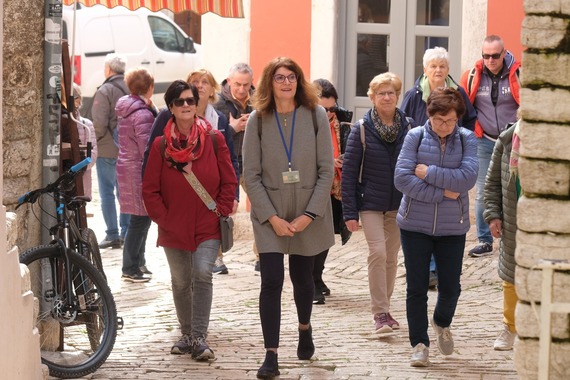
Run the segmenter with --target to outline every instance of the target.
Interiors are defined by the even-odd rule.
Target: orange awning
[[[143,7],[147,8],[153,11],[157,11],[163,9],[167,9],[176,13],[189,10],[199,14],[203,14],[209,12],[215,13],[223,17],[234,18],[244,18],[242,0],[78,0],[78,2],[86,6],[101,5],[111,8],[118,6],[123,6],[129,9],[134,10]],[[63,4],[68,5],[72,5],[76,0],[63,0]]]

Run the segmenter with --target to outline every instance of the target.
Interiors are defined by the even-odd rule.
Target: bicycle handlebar
[[[59,187],[62,182],[66,182],[72,179],[76,176],[78,172],[90,164],[92,161],[91,157],[87,157],[70,168],[67,172],[64,173],[52,183],[47,185],[46,187],[30,191],[18,198],[18,204],[16,209],[20,206],[25,203],[35,203],[40,195],[46,193],[52,192]]]

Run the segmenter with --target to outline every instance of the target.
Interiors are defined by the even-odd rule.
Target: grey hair
[[[109,67],[112,72],[116,74],[124,74],[126,67],[126,63],[127,61],[125,56],[123,55],[118,54],[114,53],[110,53],[106,55],[105,61],[105,65]]]
[[[231,78],[234,74],[239,73],[244,74],[248,74],[253,77],[253,71],[251,67],[246,63],[241,62],[232,66],[230,69],[228,77]]]
[[[423,67],[426,69],[430,61],[437,60],[445,60],[449,65],[449,58],[448,53],[446,49],[442,47],[433,47],[435,48],[427,49],[425,52],[423,58]]]

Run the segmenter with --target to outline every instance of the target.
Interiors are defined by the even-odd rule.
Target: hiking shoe
[[[375,327],[375,332],[378,334],[382,334],[394,332],[390,324],[387,313],[378,313],[374,315]]]
[[[219,257],[218,257],[215,262],[213,269],[213,273],[218,274],[227,274],[229,273],[228,269],[224,263],[223,260],[223,258]]]
[[[437,275],[435,271],[430,271],[429,280],[429,289],[434,290],[435,290],[438,284],[438,279]]]
[[[453,353],[454,345],[452,334],[449,327],[441,327],[436,324],[434,319],[432,317],[431,322],[432,326],[436,335],[436,340],[438,348],[443,355],[450,355]]]
[[[323,295],[319,286],[315,285],[314,293],[313,304],[325,304],[325,296]]]
[[[200,361],[205,360],[215,359],[215,355],[213,350],[209,348],[209,347],[204,337],[192,338],[192,346],[191,348],[192,352],[191,357],[196,360]]]
[[[422,343],[418,343],[413,349],[413,352],[411,357],[410,364],[413,367],[427,367],[429,364],[429,348]]]
[[[497,338],[494,343],[494,350],[501,351],[508,351],[513,349],[514,341],[518,333],[510,331],[508,325],[504,324],[504,328]]]
[[[254,271],[259,272],[260,272],[260,261],[258,260],[256,261],[255,262],[254,267]]]
[[[122,279],[128,282],[137,283],[142,283],[150,281],[150,277],[149,277],[145,275],[141,272],[140,271],[133,274],[127,274],[123,273],[121,277],[122,277]]]
[[[99,248],[105,248],[120,249],[122,246],[121,241],[120,239],[116,239],[110,240],[112,239],[105,238],[104,240],[99,243]]]
[[[482,242],[481,243],[473,248],[469,251],[468,256],[478,258],[478,257],[482,257],[492,255],[493,251],[493,247],[492,243],[488,243]]]
[[[387,313],[388,322],[390,326],[393,330],[396,330],[400,328],[400,326],[398,322],[392,317],[390,313]]]
[[[171,350],[171,354],[186,354],[190,352],[191,350],[191,339],[189,335],[187,334],[183,334],[179,340],[172,346]]]
[[[140,271],[144,274],[150,276],[152,276],[153,273],[149,270],[148,269],[146,266],[147,265],[142,265],[144,266],[139,267]]]

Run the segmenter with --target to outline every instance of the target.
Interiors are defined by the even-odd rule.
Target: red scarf
[[[176,125],[172,118],[169,120],[164,130],[164,134],[166,141],[165,157],[170,158],[178,163],[190,163],[183,168],[188,174],[191,170],[191,162],[201,157],[203,153],[205,144],[205,140],[211,128],[210,124],[203,118],[196,115],[194,123],[190,129],[190,133],[187,137],[186,147],[182,148],[181,141],[185,140]]]

